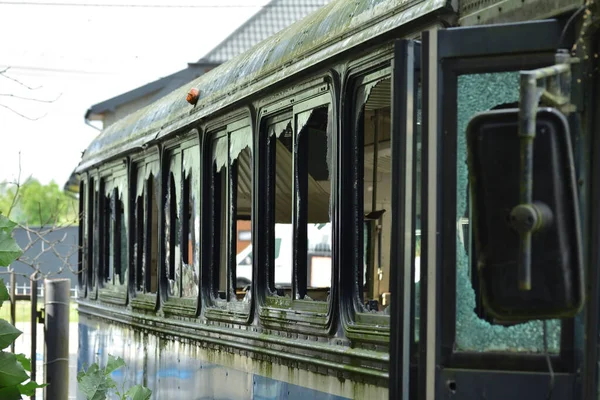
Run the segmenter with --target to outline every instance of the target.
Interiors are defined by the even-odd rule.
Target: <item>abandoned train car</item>
[[[336,0],[244,53],[141,110],[106,128],[88,147],[76,169],[80,202],[79,365],[105,361],[108,354],[124,357],[129,368],[119,378],[151,387],[154,399],[324,399],[545,398],[550,389],[552,399],[598,399],[598,255],[592,252],[598,237],[598,164],[592,156],[599,146],[594,98],[598,89],[595,31],[596,3],[578,0],[458,1],[434,0]],[[568,115],[569,139],[562,147],[578,178],[576,207],[568,196],[555,207],[568,207],[585,222],[569,231],[574,219],[561,219],[558,235],[566,252],[575,248],[569,269],[570,297],[557,295],[560,285],[543,286],[551,295],[534,299],[542,282],[536,254],[551,247],[533,242],[532,264],[509,261],[507,265],[524,267],[523,290],[506,292],[511,280],[479,272],[497,253],[481,258],[497,236],[478,236],[484,216],[511,187],[490,197],[477,197],[478,184],[491,178],[493,152],[478,157],[464,133],[475,128],[474,116],[496,109],[485,118],[505,118],[509,127],[523,102],[519,71],[554,66],[558,74],[572,73],[573,90],[564,83],[563,97],[537,97],[556,108],[537,118],[554,127]],[[580,291],[578,265],[583,265],[590,283],[583,311]],[[505,171],[507,186],[518,173],[518,148]],[[570,303],[546,310],[548,302],[569,297]],[[563,150],[554,150],[556,157],[544,164],[550,171]],[[576,262],[581,231],[583,263]],[[548,77],[548,93],[558,90]],[[546,156],[536,149],[536,161]]]

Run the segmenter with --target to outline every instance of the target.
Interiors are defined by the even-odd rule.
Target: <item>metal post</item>
[[[47,385],[44,389],[44,399],[68,399],[69,376],[69,317],[70,283],[70,279],[47,279],[44,281],[45,293],[45,308],[44,329],[45,355],[44,372]]]
[[[14,269],[10,269],[10,314],[11,324],[16,327],[16,279]],[[15,342],[13,341],[11,345],[11,352],[15,354]]]
[[[38,300],[37,291],[37,286],[36,273],[33,273],[30,277],[30,290],[31,312],[30,320],[31,328],[31,371],[30,375],[32,383],[36,381],[37,357],[37,316],[38,318],[37,307]],[[31,398],[31,400],[35,400],[35,393]]]

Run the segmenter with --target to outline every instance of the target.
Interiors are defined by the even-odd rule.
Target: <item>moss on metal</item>
[[[140,147],[171,131],[182,128],[216,111],[221,109],[332,56],[340,53],[377,36],[446,6],[446,0],[365,0],[358,1],[335,0],[304,19],[294,24],[237,57],[178,89],[154,103],[122,119],[104,130],[88,147],[76,172],[80,172],[106,159]],[[200,90],[200,98],[194,109],[185,99],[191,86]]]

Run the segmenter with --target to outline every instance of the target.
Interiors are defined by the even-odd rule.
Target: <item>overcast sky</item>
[[[190,62],[197,61],[258,10],[268,0],[58,0],[0,1],[0,71],[9,66],[6,76],[19,82],[0,76],[0,182],[16,180],[19,170],[18,154],[21,153],[21,181],[31,175],[45,183],[54,180],[62,186],[80,160],[82,152],[98,132],[84,123],[84,113],[90,106],[182,69]],[[20,99],[16,96],[52,101],[48,103]]]

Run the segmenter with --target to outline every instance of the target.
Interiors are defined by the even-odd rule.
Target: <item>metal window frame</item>
[[[200,158],[200,184],[201,192],[200,196],[201,208],[200,222],[201,240],[200,254],[202,288],[200,289],[204,315],[207,319],[249,325],[253,317],[254,299],[249,304],[235,303],[225,300],[221,302],[214,298],[216,278],[219,274],[220,263],[215,264],[213,258],[213,249],[214,231],[216,223],[213,219],[213,207],[214,203],[213,188],[214,171],[212,153],[214,140],[221,137],[229,137],[231,132],[247,127],[254,128],[253,112],[248,106],[209,122],[205,126],[201,141]],[[236,229],[229,216],[229,205],[232,201],[229,195],[231,191],[229,187],[225,191],[227,197],[225,202],[226,226],[221,226],[221,222],[218,222],[220,229],[227,229],[227,242],[221,245],[221,251],[227,252],[227,275],[230,280],[235,272],[231,267],[231,263],[235,265],[235,257],[228,253],[231,247],[230,241],[235,239],[230,233]],[[226,186],[231,186],[233,173],[228,162],[226,170],[227,177]],[[252,202],[254,205],[255,192],[254,184],[252,184]],[[256,290],[256,285],[253,279],[252,286],[252,291]],[[254,206],[251,212],[254,215]],[[254,170],[255,163],[251,166]],[[215,240],[220,240],[220,236]]]
[[[158,172],[152,175],[152,186],[146,178],[143,183],[144,188],[143,205],[143,224],[142,228],[144,232],[141,255],[144,271],[141,291],[137,289],[139,279],[137,265],[130,269],[130,302],[133,309],[141,309],[153,312],[157,310],[160,302],[160,283],[157,282],[157,292],[151,292],[151,276],[148,272],[150,264],[151,255],[149,251],[152,241],[149,232],[151,232],[151,212],[152,196],[149,191],[160,192],[162,171],[161,167],[162,149],[160,145],[155,145],[131,157],[130,162],[129,186],[130,202],[129,212],[131,221],[135,221],[137,231],[137,220],[135,216],[136,209],[138,177],[139,166],[141,165],[145,168],[152,163],[158,163]],[[136,240],[130,234],[130,265],[133,265],[133,249]],[[159,225],[158,234],[158,259],[162,256],[160,246],[162,235]],[[160,222],[162,214],[161,207],[158,205],[157,218]],[[161,273],[157,270],[157,280]],[[160,264],[156,267],[160,270]],[[158,203],[160,195],[157,199]]]
[[[200,157],[200,143],[197,129],[191,128],[183,134],[168,141],[162,146],[161,167],[161,197],[159,201],[160,215],[159,219],[161,240],[159,245],[161,253],[166,256],[166,240],[178,242],[183,250],[183,242],[182,238],[184,223],[180,223],[180,229],[174,233],[171,229],[167,236],[166,221],[167,215],[165,211],[167,204],[167,194],[171,184],[172,171],[171,162],[174,157],[180,157],[179,167],[181,180],[174,183],[177,190],[176,202],[183,201],[184,176],[183,165],[183,152],[196,146]],[[167,261],[166,257],[161,256],[159,262],[158,283],[161,302],[161,308],[167,315],[179,315],[187,317],[196,317],[200,309],[200,302],[201,282],[198,283],[198,297],[181,297],[180,294],[169,295],[168,282],[169,272],[166,268],[171,268],[171,264]],[[182,206],[178,218],[182,221],[184,209]],[[180,278],[183,266],[180,262]],[[170,219],[172,210],[169,210]],[[176,270],[172,271],[176,276]],[[198,192],[196,196],[200,199]],[[168,207],[171,208],[171,202]]]
[[[325,302],[290,299],[272,296],[271,278],[269,272],[272,262],[270,254],[272,247],[269,243],[269,238],[274,238],[272,209],[273,199],[268,196],[268,201],[255,202],[253,208],[253,217],[268,224],[258,233],[258,229],[253,230],[253,237],[257,239],[258,248],[254,261],[260,282],[257,286],[257,300],[258,314],[262,325],[268,328],[282,329],[305,334],[328,335],[333,333],[338,306],[338,257],[339,251],[337,211],[332,212],[332,274],[329,301]],[[273,193],[269,176],[269,153],[267,123],[269,119],[285,113],[291,113],[294,136],[296,136],[295,118],[301,112],[307,111],[327,104],[332,113],[332,159],[330,208],[336,210],[339,196],[337,163],[338,157],[337,145],[340,133],[338,126],[340,85],[337,71],[329,70],[320,77],[295,85],[293,93],[286,92],[269,97],[269,102],[263,100],[258,114],[255,161],[256,190],[260,193]],[[297,220],[296,203],[292,211],[294,231]],[[296,274],[295,259],[293,260],[292,291],[294,293],[294,282]],[[297,189],[294,183],[293,194],[297,199]],[[298,158],[293,153],[295,164]],[[297,169],[294,165],[294,177]]]

